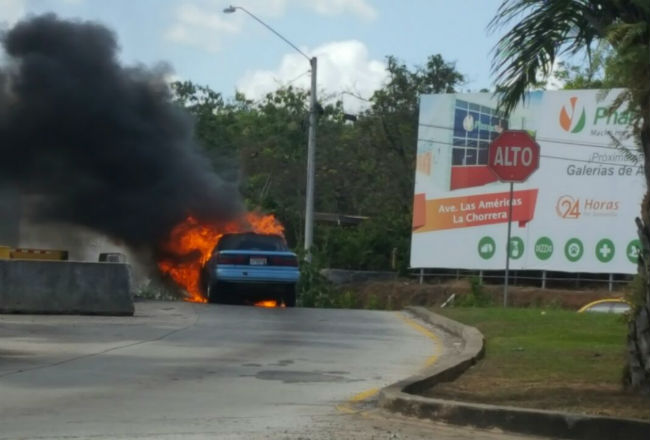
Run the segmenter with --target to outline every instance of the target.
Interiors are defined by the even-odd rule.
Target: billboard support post
[[[544,289],[546,288],[546,283],[547,271],[543,270],[545,271],[542,271],[542,279],[541,288]]]
[[[508,222],[506,246],[506,262],[505,271],[504,290],[503,299],[504,303],[504,307],[507,307],[508,291],[509,273],[510,251],[511,229],[511,223],[513,206],[513,191],[514,183],[510,181],[509,203],[508,218]]]

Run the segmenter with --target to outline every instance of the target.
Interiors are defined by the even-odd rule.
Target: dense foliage
[[[353,269],[406,269],[411,227],[411,211],[418,122],[419,96],[424,93],[454,92],[463,81],[463,76],[439,55],[429,56],[424,66],[411,69],[393,57],[387,58],[388,82],[369,99],[367,108],[351,122],[340,100],[321,105],[317,131],[315,212],[360,216],[367,218],[358,225],[348,226],[316,221],[314,247],[322,266]],[[207,88],[187,82],[172,84],[177,102],[188,109],[196,119],[197,135],[214,164],[215,170],[225,178],[238,182],[249,208],[275,213],[286,227],[286,236],[291,246],[300,250],[303,240],[304,226],[306,155],[308,120],[308,92],[290,87],[280,89],[257,101],[252,101],[240,94],[227,103],[220,94]]]

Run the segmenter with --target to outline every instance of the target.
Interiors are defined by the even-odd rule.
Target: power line
[[[563,160],[571,162],[575,162],[588,163],[600,165],[618,166],[634,168],[643,168],[643,165],[630,164],[624,163],[601,162],[597,161],[581,159],[565,157],[555,156],[546,155],[540,154],[540,157],[551,159],[559,160]],[[418,142],[423,141],[421,142],[433,143],[437,144],[446,145],[459,148],[467,148],[463,146],[454,145],[453,143],[436,140],[427,139],[419,138]]]
[[[600,165],[619,166],[640,169],[644,167],[640,165],[620,164],[618,163],[602,162],[598,162],[589,160],[579,159],[568,158],[556,156],[544,155],[540,155],[540,157],[551,159],[562,160],[572,162],[590,163],[591,164]]]
[[[296,81],[307,75],[311,73],[311,70],[307,70],[285,84],[285,86],[289,86],[290,85]]]
[[[582,146],[586,147],[608,149],[620,151],[620,147],[612,146],[607,144],[589,143],[566,140],[555,139],[553,138],[540,137],[535,139],[544,142],[576,146]],[[432,128],[436,128],[446,130],[454,131],[456,129],[454,127],[444,126],[433,124],[420,123],[417,125]],[[636,148],[633,146],[624,146],[627,148]]]

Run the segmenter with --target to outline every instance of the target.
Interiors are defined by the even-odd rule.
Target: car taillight
[[[248,264],[248,260],[246,256],[242,255],[237,255],[219,254],[217,258],[217,264],[231,264],[244,265]]]
[[[293,256],[274,256],[270,258],[270,264],[276,266],[289,266],[296,267],[298,266],[298,262],[297,257]]]

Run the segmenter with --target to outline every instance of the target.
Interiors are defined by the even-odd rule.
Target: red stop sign
[[[531,137],[529,133],[523,130],[507,130],[500,134],[489,146],[488,159],[488,166],[501,181],[508,182],[524,182],[538,168],[539,164],[540,147],[535,140]]]

